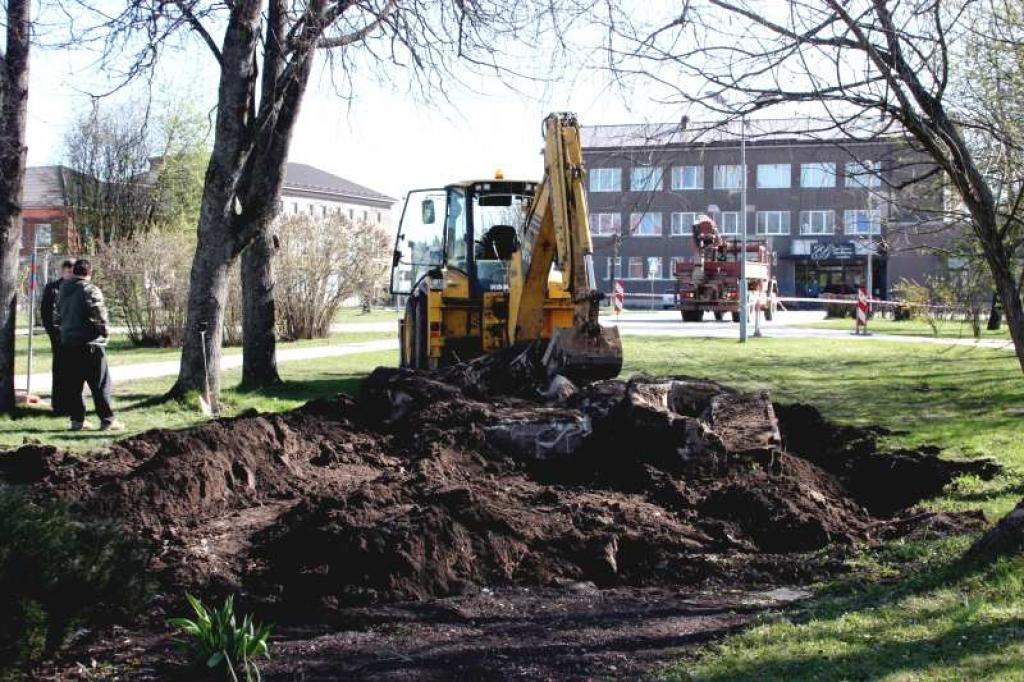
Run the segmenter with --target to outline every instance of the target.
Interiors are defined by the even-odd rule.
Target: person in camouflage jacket
[[[97,414],[101,420],[100,430],[122,429],[122,425],[116,420],[111,404],[111,380],[106,355],[109,318],[102,291],[91,281],[92,265],[87,259],[78,259],[74,265],[72,278],[61,283],[55,320],[59,326],[65,373],[67,377],[66,392],[67,399],[66,410],[71,421],[71,430],[76,431],[86,428],[85,414],[86,406],[82,393],[84,384],[89,385]]]

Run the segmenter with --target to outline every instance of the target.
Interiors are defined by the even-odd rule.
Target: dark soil
[[[988,461],[950,462],[932,450],[879,452],[875,433],[829,424],[812,407],[773,405],[767,395],[740,394],[713,382],[684,378],[600,382],[578,390],[569,384],[543,396],[531,364],[507,358],[502,364],[472,365],[438,375],[380,368],[369,377],[358,400],[343,396],[279,414],[248,414],[181,431],[153,430],[82,458],[31,445],[0,455],[0,477],[64,501],[85,518],[114,519],[149,548],[151,570],[172,596],[186,589],[207,596],[238,592],[242,603],[288,628],[278,651],[292,652],[308,665],[306,680],[366,675],[380,679],[429,679],[454,670],[468,678],[521,675],[538,679],[628,673],[648,664],[641,654],[611,659],[617,647],[667,649],[708,636],[700,609],[685,596],[698,589],[746,589],[807,582],[843,568],[819,550],[905,536],[945,534],[978,529],[985,521],[979,513],[938,515],[911,508],[965,472],[991,477],[998,469]],[[350,632],[314,644],[286,640],[312,623],[377,628],[372,637]],[[623,634],[573,635],[563,652],[545,632],[584,630],[592,617],[597,631],[614,622]],[[726,609],[710,630],[736,627],[747,618],[726,599],[706,608]],[[395,639],[395,659],[383,654],[378,617]],[[410,599],[452,611],[436,619],[427,606],[380,606]],[[507,594],[516,615],[499,618],[498,594]],[[670,614],[663,633],[649,616],[652,609]],[[579,584],[602,588],[580,597]],[[485,398],[480,385],[505,393]]]

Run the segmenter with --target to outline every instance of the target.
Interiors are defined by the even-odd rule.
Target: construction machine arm
[[[604,329],[598,324],[599,304],[603,295],[596,285],[585,186],[585,176],[579,125],[574,113],[555,113],[544,120],[544,153],[545,173],[530,216],[530,225],[539,225],[521,295],[512,302],[510,325],[514,333],[514,342],[540,339],[547,283],[553,260],[557,257],[563,285],[572,297],[574,312],[573,328],[556,330],[547,353],[550,372],[566,374],[579,381],[615,376],[621,368],[622,356],[617,329]]]

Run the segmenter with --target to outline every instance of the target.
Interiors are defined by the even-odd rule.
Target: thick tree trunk
[[[1024,372],[1024,308],[1015,275],[1012,269],[1009,250],[1005,245],[996,241],[996,231],[993,226],[990,231],[981,233],[990,237],[990,241],[983,241],[983,248],[1001,303],[1019,364]]]
[[[249,389],[268,386],[282,382],[276,367],[276,343],[273,257],[275,249],[275,241],[269,227],[264,227],[242,255],[241,280],[243,307],[243,354],[242,387]]]
[[[7,0],[6,53],[0,62],[0,163],[0,411],[13,412],[15,403],[14,382],[14,333],[18,278],[18,267],[22,228],[21,211],[25,158],[25,136],[27,116],[29,47],[30,33],[29,18],[30,6],[28,0]]]
[[[219,370],[221,357],[224,311],[227,295],[228,270],[234,259],[231,253],[229,238],[222,236],[224,229],[201,229],[199,242],[192,266],[188,303],[188,312],[178,380],[170,393],[171,397],[184,397],[190,393],[197,392],[205,397],[212,407],[216,407],[220,384]]]

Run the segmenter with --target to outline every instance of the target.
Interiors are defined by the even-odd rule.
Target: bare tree
[[[965,218],[992,274],[1006,316],[1019,361],[1024,370],[1024,309],[1021,298],[1022,206],[1024,183],[998,163],[989,163],[978,149],[1021,148],[993,117],[979,116],[977,107],[966,106],[961,87],[977,74],[965,72],[964,52],[981,18],[996,17],[1011,5],[1001,0],[904,0],[835,0],[762,3],[745,0],[689,0],[674,14],[643,23],[614,5],[607,6],[608,52],[613,70],[621,79],[639,78],[678,104],[706,106],[732,120],[778,105],[798,105],[815,116],[805,120],[804,133],[835,131],[861,139],[892,133],[904,134],[911,148],[927,154],[957,197],[951,213]],[[1019,29],[1011,36],[1000,36],[1008,65],[1018,75],[1022,67]],[[935,181],[935,172],[911,176],[910,181]]]
[[[79,237],[78,241],[88,253],[113,240],[131,239],[138,230],[144,230],[152,220],[153,208],[147,174],[149,160],[153,153],[146,132],[145,111],[133,106],[104,106],[95,101],[89,112],[75,121],[65,138],[66,189],[68,202],[75,212],[75,226]]]
[[[30,6],[28,0],[6,0],[6,43],[0,55],[0,411],[13,412],[15,404],[14,381],[14,350],[16,297],[22,226],[22,189],[26,154],[25,139],[27,115],[29,53],[30,49]]]
[[[121,15],[101,21],[108,56],[125,52],[133,45],[136,57],[127,68],[129,76],[145,72],[177,34],[200,39],[221,71],[212,154],[207,172],[198,228],[198,243],[191,273],[188,320],[179,376],[169,395],[179,396],[204,387],[204,355],[208,362],[213,396],[218,393],[221,340],[228,268],[251,245],[258,244],[246,271],[245,291],[252,305],[243,306],[253,321],[248,326],[265,331],[270,328],[273,279],[265,248],[276,212],[290,139],[317,54],[328,60],[329,72],[351,89],[356,74],[365,71],[382,83],[406,77],[424,93],[445,93],[453,77],[453,64],[465,63],[483,70],[498,70],[499,44],[524,38],[525,31],[541,22],[528,3],[509,4],[493,0],[305,0],[294,4],[284,0],[182,1],[155,4],[130,0]],[[253,381],[273,381],[273,335],[265,332],[246,345],[246,361]],[[213,25],[222,31],[222,39],[215,39]],[[208,329],[203,347],[200,328]]]

